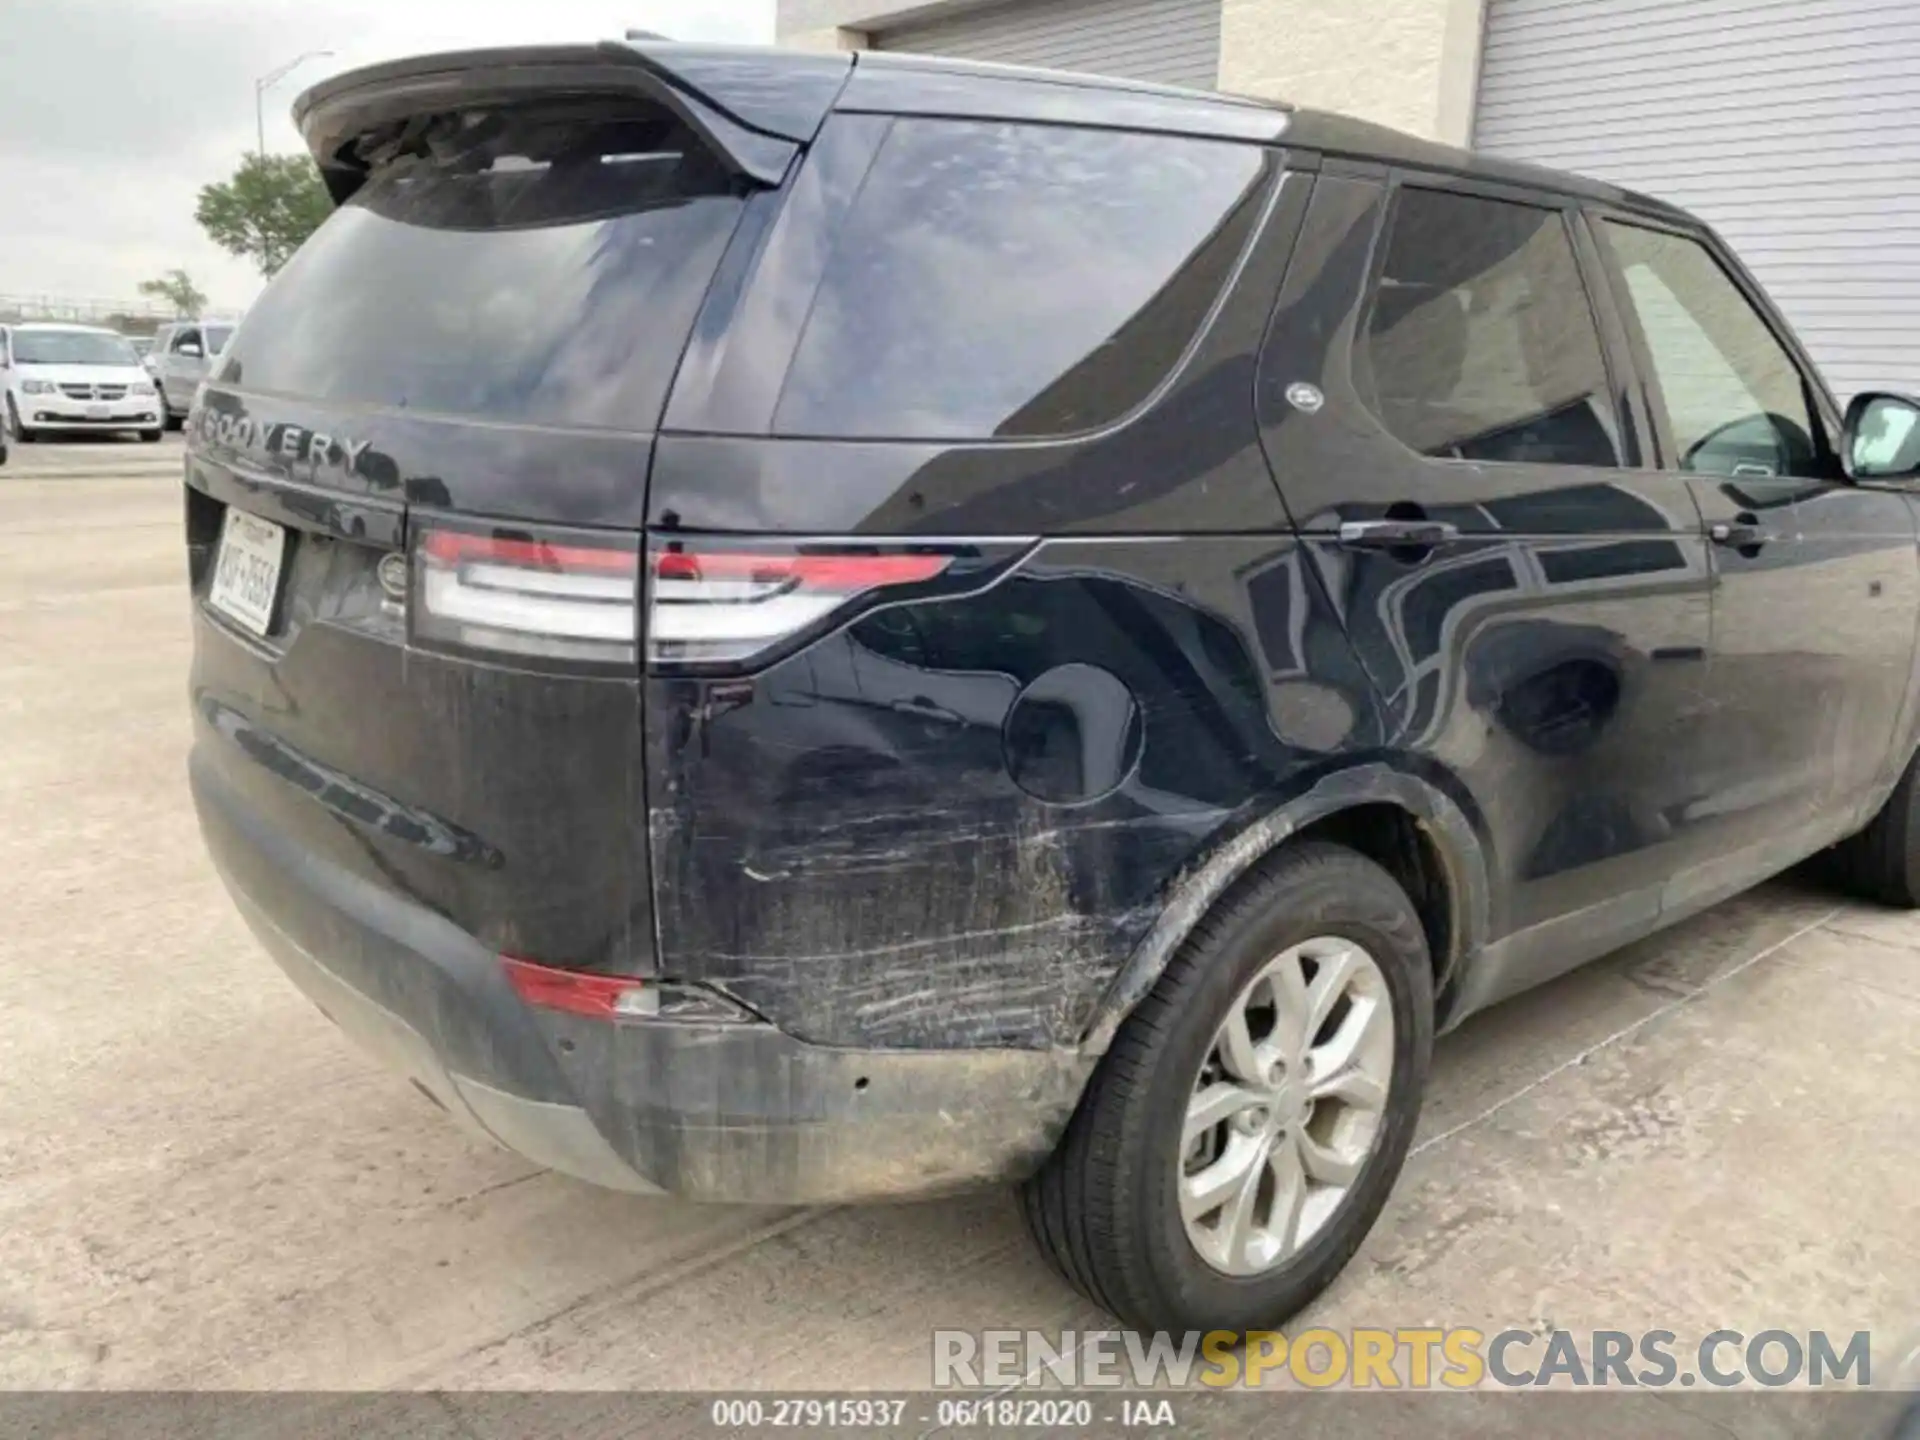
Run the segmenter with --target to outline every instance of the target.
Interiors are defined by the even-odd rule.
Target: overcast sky
[[[307,50],[333,50],[333,57],[309,60],[265,96],[269,152],[304,149],[287,115],[299,90],[341,69],[422,51],[509,43],[590,41],[618,37],[631,26],[683,39],[770,42],[774,0],[0,0],[6,15],[0,51],[0,294],[132,300],[139,282],[175,267],[185,268],[218,305],[238,307],[250,301],[261,283],[250,265],[212,246],[192,219],[198,188],[226,176],[255,142],[253,80]]]

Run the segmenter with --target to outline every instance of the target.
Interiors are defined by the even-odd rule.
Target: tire
[[[1345,847],[1314,841],[1280,852],[1236,885],[1190,935],[1151,992],[1119,1030],[1054,1153],[1021,1193],[1024,1218],[1041,1251],[1060,1274],[1091,1301],[1142,1330],[1250,1330],[1276,1327],[1330,1285],[1371,1229],[1404,1162],[1423,1097],[1432,1043],[1432,966],[1420,919],[1407,895],[1382,867]],[[1295,953],[1326,943],[1356,945],[1373,961],[1371,1013],[1383,998],[1392,1020],[1391,1042],[1372,1049],[1378,1071],[1391,1056],[1385,1099],[1371,1124],[1371,1149],[1334,1207],[1291,1255],[1263,1270],[1232,1275],[1204,1256],[1181,1207],[1181,1187],[1192,1166],[1229,1166],[1224,1148],[1212,1159],[1187,1152],[1183,1134],[1203,1068],[1224,1063],[1218,1032],[1257,978]],[[1224,1125],[1202,1140],[1239,1146]],[[1265,1124],[1266,1108],[1235,1119]],[[1340,1125],[1341,1102],[1321,1099]],[[1299,1132],[1310,1132],[1322,1112],[1313,1111]],[[1296,1130],[1282,1125],[1276,1146]]]
[[[162,439],[165,432],[163,428],[138,431],[140,440],[145,443],[159,443]]]
[[[1920,755],[1910,760],[1896,787],[1874,819],[1861,832],[1839,844],[1830,854],[1828,868],[1836,881],[1852,895],[1898,908],[1920,908]]]
[[[12,396],[8,394],[7,399],[5,420],[9,433],[14,441],[21,444],[32,443],[38,438],[38,432],[27,428],[21,422],[16,403]]]

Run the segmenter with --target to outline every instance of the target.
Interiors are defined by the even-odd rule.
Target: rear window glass
[[[242,388],[464,416],[638,430],[656,425],[684,342],[743,202],[687,130],[658,113],[586,104],[462,114],[416,125],[355,195],[319,229],[257,301],[228,348],[222,381]]]
[[[1166,377],[1202,324],[1251,233],[1269,157],[1258,147],[1213,141],[1015,124],[901,120],[894,124],[837,239],[775,413],[775,432],[790,435],[955,439],[1069,434],[1106,424],[1134,408]]]

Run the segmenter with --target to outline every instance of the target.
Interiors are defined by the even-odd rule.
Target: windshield
[[[228,325],[207,325],[203,330],[208,354],[218,354],[224,349],[233,333],[233,327]]]
[[[13,344],[14,360],[19,364],[138,366],[138,357],[126,339],[116,334],[87,331],[45,331],[15,330]]]

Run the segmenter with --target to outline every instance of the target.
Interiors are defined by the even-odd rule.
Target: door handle
[[[1374,551],[1398,551],[1429,550],[1458,538],[1458,527],[1450,523],[1426,520],[1378,520],[1341,523],[1338,533],[1339,543],[1345,548]]]
[[[1732,521],[1716,521],[1709,526],[1709,535],[1713,543],[1738,550],[1756,550],[1766,543],[1770,537],[1754,516],[1742,513]]]
[[[956,725],[966,724],[964,718],[956,711],[923,696],[918,696],[908,699],[895,699],[889,703],[889,708],[895,713],[919,719],[940,721]]]

